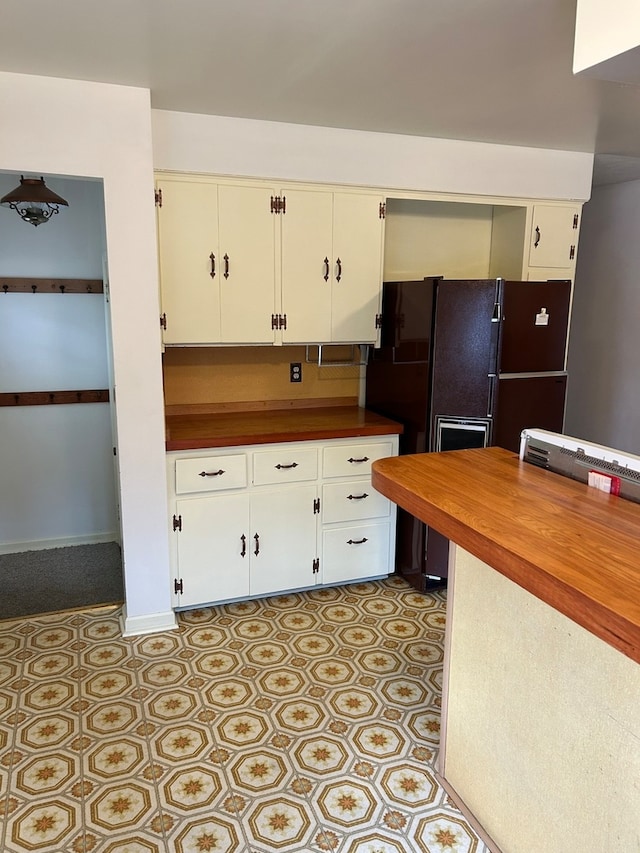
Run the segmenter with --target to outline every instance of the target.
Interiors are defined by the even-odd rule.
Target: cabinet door
[[[247,596],[249,592],[250,545],[249,540],[249,499],[247,495],[224,495],[180,500],[176,501],[177,513],[181,517],[182,529],[177,532],[179,574],[184,587],[178,606],[183,607]],[[243,544],[242,535],[246,538]]]
[[[275,238],[277,217],[270,209],[271,197],[276,194],[274,189],[247,186],[219,185],[218,190],[219,214],[219,279],[221,314],[221,343],[273,343],[274,337],[271,321],[275,308],[276,271]]]
[[[332,280],[331,341],[336,342],[376,342],[376,315],[380,312],[382,280],[383,220],[380,216],[380,207],[383,197],[343,193],[335,193],[334,198]]]
[[[166,317],[166,328],[162,337],[165,344],[189,344],[218,342],[220,337],[219,269],[217,188],[215,184],[174,181],[158,182],[158,188],[162,190],[162,206],[157,209],[160,278],[162,310]]]
[[[529,253],[529,267],[536,267],[562,269],[574,267],[577,248],[580,206],[562,206],[534,205],[531,239]]]
[[[252,553],[250,591],[251,595],[263,595],[289,589],[310,586],[316,582],[317,576],[314,572],[313,562],[316,557],[316,540],[317,516],[314,512],[314,500],[318,497],[315,485],[253,493],[251,500],[251,536],[250,541]]]
[[[286,318],[286,327],[283,331],[283,341],[289,343],[325,343],[331,341],[332,237],[333,209],[333,194],[327,191],[285,190],[286,213],[281,214],[282,242],[282,311]]]

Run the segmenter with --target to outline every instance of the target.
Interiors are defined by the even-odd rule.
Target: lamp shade
[[[21,176],[19,186],[0,199],[0,205],[16,211],[23,220],[37,226],[49,220],[51,216],[58,213],[60,206],[68,206],[68,202],[47,187],[43,177],[38,178],[27,178]]]

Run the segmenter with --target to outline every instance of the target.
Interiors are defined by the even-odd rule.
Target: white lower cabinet
[[[300,442],[230,448],[226,451],[184,451],[167,453],[174,607],[185,608],[262,596],[280,592],[386,576],[394,571],[395,525],[395,506],[371,487],[370,468],[372,460],[398,454],[398,436],[375,436],[368,438]]]

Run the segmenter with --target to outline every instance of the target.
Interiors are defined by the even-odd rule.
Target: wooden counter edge
[[[233,435],[218,437],[194,439],[176,439],[168,438],[166,442],[166,450],[171,451],[239,446],[314,440],[327,440],[337,438],[352,438],[389,435],[398,435],[401,431],[396,428],[377,426],[353,428],[333,428],[299,431],[284,430],[270,433],[237,433]]]
[[[401,484],[378,469],[385,460],[379,460],[372,465],[372,485],[387,498],[478,558],[488,565],[631,659],[640,664],[640,627],[601,603],[593,600],[562,580],[546,572],[538,565],[515,554],[503,544],[487,537]]]

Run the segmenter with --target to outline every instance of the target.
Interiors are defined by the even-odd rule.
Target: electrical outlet
[[[290,363],[290,382],[302,382],[302,367],[301,363]]]

